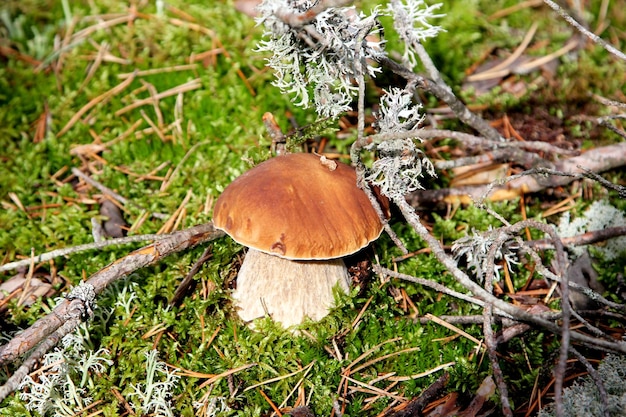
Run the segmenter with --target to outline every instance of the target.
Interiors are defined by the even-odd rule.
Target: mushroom
[[[240,317],[248,323],[267,314],[286,327],[299,324],[307,317],[316,321],[327,315],[334,302],[333,287],[347,293],[349,289],[350,279],[342,257],[356,252],[378,238],[383,228],[380,218],[364,191],[357,187],[355,170],[350,166],[311,154],[298,153],[278,156],[262,163],[240,176],[227,187],[216,202],[213,219],[215,227],[224,231],[237,242],[249,248],[237,277],[237,286],[233,295]]]

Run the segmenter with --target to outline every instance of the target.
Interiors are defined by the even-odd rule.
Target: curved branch
[[[4,387],[0,388],[0,402],[9,394],[18,387],[21,380],[32,368],[40,357],[56,344],[62,336],[74,330],[80,323],[85,310],[83,300],[77,298],[71,299],[67,298],[56,306],[52,312],[36,321],[32,326],[14,337],[11,341],[0,347],[0,365],[7,364],[32,349],[36,348],[29,358],[24,362],[10,381],[11,385],[7,382]],[[212,223],[207,223],[167,235],[161,240],[135,251],[128,255],[114,262],[92,275],[90,279],[81,285],[91,287],[96,295],[100,293],[109,285],[135,271],[156,262],[169,255],[218,238],[224,235],[222,231],[215,229]]]
[[[144,242],[150,240],[160,240],[168,237],[167,235],[149,234],[147,235],[138,235],[128,236],[121,238],[117,238],[70,247],[53,250],[49,252],[44,253],[25,259],[0,265],[0,272],[13,270],[30,265],[32,261],[36,263],[47,261],[59,257],[90,250],[102,249],[106,247],[138,242]]]

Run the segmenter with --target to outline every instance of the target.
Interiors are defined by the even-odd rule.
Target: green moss
[[[160,16],[152,3],[139,11],[152,15],[92,33],[88,40],[72,44],[57,72],[52,66],[39,69],[13,55],[3,56],[0,76],[0,253],[5,260],[53,249],[91,242],[91,218],[98,215],[98,205],[88,200],[99,197],[100,191],[77,187],[78,181],[63,169],[91,166],[90,176],[151,212],[172,214],[191,191],[181,229],[211,219],[203,209],[208,197],[217,197],[227,184],[254,164],[267,158],[269,141],[262,122],[263,113],[271,111],[284,131],[291,131],[287,111],[306,131],[299,140],[321,134],[329,137],[328,147],[346,155],[354,137],[344,130],[340,139],[331,131],[335,124],[318,123],[312,113],[292,106],[288,98],[271,85],[272,74],[264,69],[264,57],[252,51],[261,33],[252,20],[236,11],[231,1],[193,2],[168,2],[193,17],[193,22],[213,32],[179,23],[184,14],[165,8]],[[358,370],[350,376],[365,383],[386,373],[407,377],[452,361],[449,389],[472,394],[489,372],[488,363],[475,354],[475,343],[460,336],[435,323],[419,324],[394,296],[403,289],[421,314],[481,315],[481,309],[415,284],[393,280],[382,284],[376,276],[349,295],[338,296],[338,307],[319,323],[305,323],[300,334],[286,333],[269,320],[260,321],[255,332],[240,323],[230,299],[230,284],[242,249],[226,237],[212,243],[213,257],[194,278],[197,286],[177,308],[167,304],[183,277],[205,248],[192,249],[134,273],[100,296],[95,317],[88,323],[93,349],[106,348],[114,363],[98,376],[88,392],[104,416],[115,416],[124,410],[111,393],[116,389],[128,400],[133,386],[145,382],[145,353],[157,348],[163,361],[182,370],[205,374],[181,377],[171,399],[179,415],[194,416],[193,403],[208,393],[232,409],[223,415],[266,415],[270,407],[260,390],[278,406],[300,381],[317,415],[329,415],[342,381],[342,372],[362,354],[379,345],[355,366],[386,355],[394,355]],[[527,8],[499,21],[488,20],[492,13],[515,2],[470,2],[446,2],[440,23],[447,31],[425,44],[448,81],[457,91],[466,70],[491,48],[515,49],[533,20],[541,24],[536,38],[553,42],[532,52],[540,57],[567,41],[570,32],[546,13]],[[128,12],[127,5],[109,0],[70,4],[71,17],[59,1],[28,0],[2,5],[7,20],[0,43],[45,63],[55,63],[54,36],[64,39],[68,17],[78,18],[74,33],[96,23],[84,16]],[[559,94],[549,94],[548,114],[559,114],[566,122],[573,112],[563,104],[574,92],[587,91],[604,95],[622,90],[623,64],[606,65],[606,52],[595,46],[581,51],[578,60],[563,60],[557,75]],[[506,345],[505,373],[516,399],[526,397],[557,341],[538,331]],[[479,208],[461,208],[450,218],[437,211],[422,214],[437,238],[448,244],[472,231],[501,226],[498,221]],[[133,249],[136,245],[78,254],[54,260],[55,271],[72,286]],[[123,82],[119,75],[189,63],[189,56],[215,50],[215,61],[199,61],[192,70],[137,76],[124,91],[96,105],[63,135],[57,135],[83,106]],[[419,254],[396,264],[400,272],[437,281],[458,291],[464,291],[431,254]],[[520,98],[494,92],[478,99],[468,92],[466,100],[486,103],[498,111],[512,110],[529,113],[547,90],[539,88]],[[175,95],[159,100],[159,113],[149,104],[116,116],[116,112],[135,101],[151,97],[146,86],[162,92],[198,78],[199,88],[183,93],[183,112],[179,115]],[[3,317],[11,327],[26,327],[51,310],[55,301],[46,298],[25,309],[12,300]],[[164,140],[154,133],[133,134],[118,140],[137,121],[142,121],[136,132],[150,127],[143,117],[157,123],[160,115],[166,127],[181,117],[180,129]],[[401,382],[394,389],[408,398],[418,395],[441,374]],[[392,266],[401,252],[383,235],[374,248],[381,265]],[[411,251],[425,247],[423,241],[404,223],[394,219],[392,227]],[[117,140],[99,155],[104,163],[72,151],[77,145]],[[617,289],[616,275],[624,270],[622,261],[600,266],[601,281],[611,289]],[[0,403],[1,415],[30,416],[17,394]],[[136,175],[146,174],[163,163],[159,177],[176,168],[176,174],[164,192],[158,180],[137,181]],[[361,415],[370,394],[355,392],[348,395],[347,415]],[[490,205],[512,223],[521,219],[518,201]],[[101,46],[125,62],[102,61],[89,82],[84,82]],[[163,220],[149,217],[137,233],[155,233],[163,224]],[[124,215],[129,224],[136,223],[144,210],[129,204]],[[47,133],[35,141],[36,123],[42,115],[48,117]],[[210,377],[247,365],[253,365],[204,387]],[[585,136],[586,126],[570,129],[594,147],[597,137]],[[390,401],[378,400],[366,415],[377,415]],[[513,278],[516,287],[524,284],[528,272],[521,270]],[[481,339],[481,327],[463,325],[463,330]],[[536,218],[543,209],[538,204],[528,207],[529,218]],[[404,50],[392,34],[387,38],[393,50]],[[392,83],[384,74],[375,83]],[[434,107],[440,103],[429,97],[425,101]],[[588,99],[578,97],[576,103],[588,104]],[[358,325],[351,325],[363,309]],[[294,405],[296,392],[286,404]],[[401,349],[418,349],[396,355]]]

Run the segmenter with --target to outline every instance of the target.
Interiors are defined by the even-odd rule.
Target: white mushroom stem
[[[274,256],[249,248],[237,278],[237,287],[233,295],[241,318],[245,321],[250,321],[268,314],[276,321],[287,327],[303,323],[305,316],[317,321],[327,315],[334,303],[333,287],[337,286],[343,292],[348,293],[350,279],[345,265],[342,259],[296,261]]]

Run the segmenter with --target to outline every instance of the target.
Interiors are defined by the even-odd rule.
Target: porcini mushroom
[[[286,327],[302,323],[306,316],[317,321],[327,315],[334,302],[333,288],[337,286],[341,291],[348,292],[350,279],[342,257],[357,252],[379,236],[384,226],[364,191],[357,187],[355,171],[350,166],[314,155],[301,153],[278,156],[262,163],[240,176],[227,187],[216,202],[213,219],[215,227],[224,231],[237,242],[249,248],[237,277],[237,287],[233,294],[241,318],[248,322],[267,314]]]

